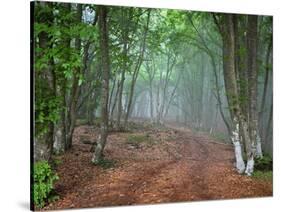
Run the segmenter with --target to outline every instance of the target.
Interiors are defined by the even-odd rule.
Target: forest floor
[[[154,127],[148,124],[135,124],[129,132],[111,132],[104,152],[106,160],[102,166],[94,166],[91,162],[92,152],[90,151],[91,145],[82,143],[86,140],[93,141],[97,138],[97,128],[90,126],[79,126],[75,128],[73,148],[63,155],[56,157],[56,170],[60,178],[54,187],[60,199],[46,206],[43,210],[90,207],[113,206],[192,201],[272,196],[272,180],[266,181],[238,174],[234,168],[234,158],[233,149],[231,145],[221,143],[217,140],[207,135],[182,128],[168,127]]]

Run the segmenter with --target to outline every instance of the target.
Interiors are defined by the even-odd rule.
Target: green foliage
[[[55,181],[59,179],[59,177],[52,170],[50,166],[47,161],[39,161],[41,162],[37,162],[34,166],[34,171],[33,176],[34,180],[33,189],[33,193],[32,198],[33,196],[33,201],[36,207],[41,208],[48,202],[55,200],[57,198],[56,196],[52,196],[51,193],[53,190],[53,185]]]
[[[271,156],[269,155],[264,155],[263,158],[257,158],[255,161],[255,170],[264,171],[272,171],[273,167],[273,161]]]
[[[47,95],[43,98],[38,93],[37,98],[35,104],[35,129],[36,137],[37,137],[43,134],[47,131],[49,123],[55,123],[59,118],[59,113],[61,109],[59,106],[60,104],[60,100],[58,97],[52,96],[47,96]]]
[[[261,171],[257,170],[253,173],[252,177],[260,180],[272,181],[273,179],[273,172],[271,171]]]
[[[48,3],[44,4],[36,3],[35,12],[34,37],[35,37],[35,92],[35,136],[38,137],[48,132],[50,124],[54,124],[59,120],[61,110],[65,110],[63,96],[55,94],[59,87],[62,93],[68,93],[72,85],[72,81],[76,73],[78,73],[82,66],[82,51],[77,49],[71,43],[72,40],[79,37],[83,41],[85,40],[90,41],[97,38],[97,28],[93,26],[76,20],[76,11],[66,9],[66,7],[62,4],[58,4]],[[83,75],[79,73],[78,86],[81,86],[85,80]],[[45,43],[44,47],[39,45],[42,34],[45,35]]]
[[[52,162],[55,167],[61,164],[62,162],[62,160],[58,159],[53,159]]]

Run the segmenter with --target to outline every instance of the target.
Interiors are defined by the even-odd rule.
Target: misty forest
[[[199,200],[206,200],[272,196],[273,112],[273,84],[272,53],[273,41],[272,16],[266,16],[198,12],[183,10],[159,9],[45,2],[34,2],[31,8],[31,20],[33,21],[32,42],[34,113],[34,128],[32,149],[33,153],[31,197],[33,202],[32,207],[43,210],[88,207],[162,203]]]

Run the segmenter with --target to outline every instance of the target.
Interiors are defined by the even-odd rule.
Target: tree
[[[247,38],[247,54],[248,58],[247,59],[248,63],[249,97],[249,123],[250,143],[247,143],[247,166],[245,172],[246,174],[250,175],[253,173],[254,165],[254,158],[257,153],[262,157],[261,147],[259,134],[258,129],[258,121],[257,98],[257,72],[258,74],[257,67],[257,45],[258,35],[257,31],[258,23],[258,19],[256,15],[248,15]],[[257,152],[257,142],[258,140],[259,146],[259,152]]]
[[[100,6],[99,9],[99,18],[98,22],[100,41],[100,49],[101,53],[100,57],[102,74],[102,83],[101,106],[101,125],[99,141],[98,142],[95,151],[93,155],[92,161],[94,164],[98,164],[102,159],[102,154],[107,140],[108,132],[108,103],[109,83],[110,63],[109,59],[108,44],[108,36],[107,13],[107,8],[104,6]]]
[[[236,15],[226,14],[222,16],[222,25],[219,24],[218,16],[214,15],[214,20],[218,27],[221,33],[223,42],[223,52],[224,74],[225,85],[226,89],[229,108],[234,128],[232,137],[232,141],[235,146],[236,166],[239,172],[242,173],[245,168],[244,162],[242,158],[241,143],[241,138],[243,139],[247,156],[247,166],[245,172],[248,175],[252,175],[254,168],[254,157],[258,154],[261,158],[262,156],[260,141],[258,130],[257,95],[257,76],[258,72],[257,65],[257,47],[258,35],[257,31],[258,21],[257,16],[247,16],[248,23],[247,26],[247,37],[246,35],[247,43],[246,49],[247,55],[247,78],[245,79],[247,84],[246,91],[243,87],[244,94],[239,91],[239,69],[241,68],[240,63],[241,62],[240,57],[236,56],[239,51],[239,33],[237,32],[238,20],[238,16]],[[243,106],[246,101],[247,108],[243,110]],[[257,153],[257,142],[259,147]]]
[[[140,43],[139,55],[137,61],[137,62],[135,65],[133,73],[130,87],[129,96],[127,107],[127,110],[125,115],[124,126],[126,126],[128,121],[128,119],[131,113],[132,108],[132,104],[134,93],[135,86],[139,73],[143,60],[144,55],[146,47],[146,40],[149,27],[150,15],[150,9],[147,13],[147,17],[145,27],[144,25],[144,30],[142,39]]]
[[[44,160],[49,160],[51,157],[53,145],[53,140],[54,124],[57,120],[58,116],[58,111],[57,106],[58,102],[55,96],[55,87],[54,70],[52,65],[53,61],[53,55],[48,54],[52,47],[51,37],[48,34],[47,28],[51,26],[53,22],[53,17],[52,10],[53,4],[51,3],[41,2],[36,4],[35,16],[37,16],[40,12],[41,14],[37,20],[36,23],[37,30],[33,42],[35,46],[35,55],[36,59],[35,68],[35,120],[34,159],[35,161]],[[36,40],[36,35],[38,38],[38,43]]]
[[[242,153],[240,135],[243,134],[245,138],[245,142],[249,144],[249,137],[247,133],[248,129],[247,130],[247,125],[243,116],[241,110],[239,103],[238,88],[235,70],[235,45],[234,22],[235,16],[230,14],[223,14],[222,17],[222,24],[220,25],[217,20],[216,16],[213,16],[216,23],[221,33],[223,42],[223,64],[225,87],[229,108],[232,120],[232,130],[231,139],[235,149],[236,167],[239,173],[243,173],[245,169],[245,164],[242,157]],[[240,124],[242,125],[240,129]],[[242,128],[242,132],[240,131]]]

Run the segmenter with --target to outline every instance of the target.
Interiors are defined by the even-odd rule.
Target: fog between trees
[[[239,172],[251,175],[255,158],[267,153],[272,155],[272,130],[273,100],[272,83],[273,79],[272,60],[272,17],[264,16],[196,12],[180,10],[138,8],[73,4],[36,2],[35,7],[34,43],[35,62],[34,66],[35,90],[35,139],[34,144],[35,160],[49,160],[53,153],[62,153],[71,149],[73,131],[77,122],[82,120],[86,124],[92,125],[98,123],[100,127],[100,138],[91,161],[96,164],[103,156],[103,152],[109,130],[125,131],[130,121],[148,121],[157,125],[176,125],[199,131],[203,131],[217,137],[222,137],[226,143],[233,143],[236,159],[236,167]],[[245,153],[244,161],[241,155]]]

